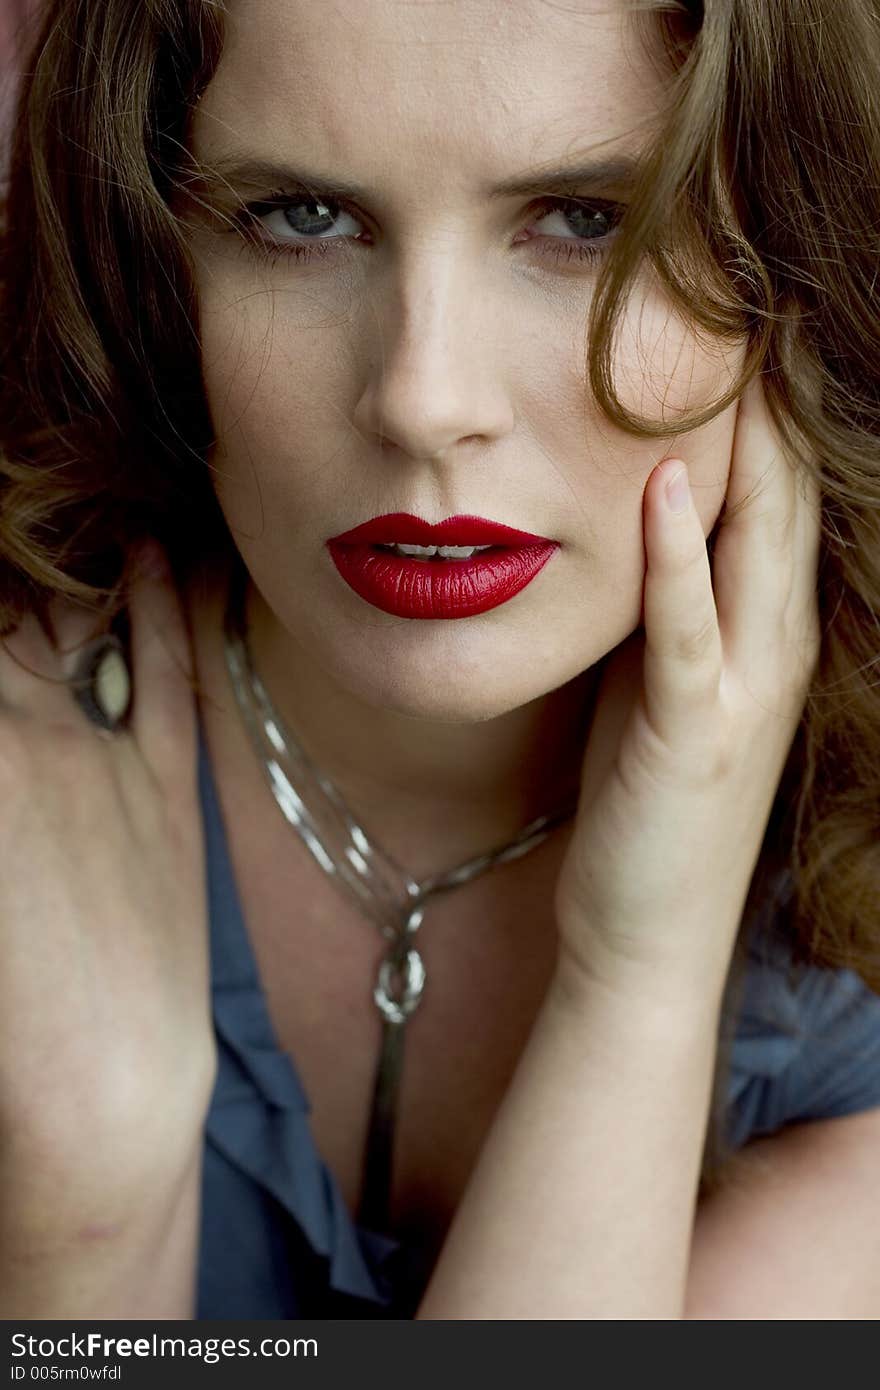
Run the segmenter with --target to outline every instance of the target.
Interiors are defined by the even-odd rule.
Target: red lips
[[[512,546],[538,544],[557,544],[546,538],[479,517],[467,515],[451,517],[433,526],[415,515],[404,513],[393,513],[374,518],[332,539],[328,544],[351,544],[359,542],[392,544],[396,543],[426,545],[487,545]]]
[[[458,618],[480,614],[510,599],[534,579],[560,544],[555,541],[475,516],[454,516],[434,526],[411,514],[397,513],[377,517],[327,541],[327,546],[338,572],[355,593],[371,605],[397,616],[412,618]],[[406,558],[379,547],[396,543],[426,546],[491,546],[468,559]]]

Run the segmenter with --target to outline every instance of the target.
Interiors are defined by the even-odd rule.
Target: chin
[[[465,667],[458,663],[443,670],[435,663],[428,665],[414,660],[396,665],[388,660],[363,666],[349,653],[346,659],[328,666],[335,679],[354,696],[368,705],[425,723],[473,724],[496,719],[541,697],[555,687],[524,680],[523,662],[515,656],[506,674],[503,662],[482,661]]]

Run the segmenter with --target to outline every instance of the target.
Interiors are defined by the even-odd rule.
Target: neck
[[[365,703],[304,654],[251,585],[246,602],[247,638],[253,664],[282,720],[307,756],[331,779],[370,837],[413,871],[439,871],[511,840],[530,821],[576,802],[586,732],[598,670],[591,667],[569,683],[503,715],[475,723],[446,723],[419,719]],[[212,627],[222,629],[222,608],[215,609]],[[220,702],[235,705],[227,682]]]

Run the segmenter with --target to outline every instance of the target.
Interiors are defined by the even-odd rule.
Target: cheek
[[[255,276],[215,274],[198,285],[203,382],[217,441],[213,460],[215,489],[228,519],[247,530],[264,523],[267,498],[282,484],[288,493],[295,478],[322,469],[332,474],[334,454],[338,454],[340,415],[353,366],[351,362],[352,325],[344,305],[338,313],[298,287],[282,294]]]
[[[661,439],[638,439],[606,424],[622,454],[629,453],[625,471],[637,478],[642,491],[655,464],[668,457],[678,457],[687,463],[695,502],[707,537],[719,516],[728,483],[736,415],[735,402],[701,428],[676,433],[676,426],[685,414],[693,414],[725,395],[736,381],[744,360],[744,344],[709,339],[676,313],[664,295],[650,288],[639,288],[621,321],[615,358],[615,384],[622,405],[634,415],[669,428]]]
[[[620,322],[615,365],[616,385],[622,403],[635,414],[668,424],[671,437],[683,412],[692,412],[709,405],[729,390],[743,364],[744,344],[710,337],[681,316],[661,289],[646,275],[637,281]]]
[[[664,439],[641,439],[611,425],[591,399],[585,401],[583,311],[554,319],[552,333],[540,315],[521,333],[507,388],[513,393],[512,414],[524,428],[518,447],[508,446],[512,483],[527,496],[534,459],[546,470],[548,487],[568,540],[601,557],[601,572],[635,597],[639,593],[644,569],[642,494],[651,471],[662,458],[675,454],[688,464],[696,505],[707,537],[720,514],[728,479],[735,414],[733,406],[701,429],[675,437],[675,422],[682,412],[705,405],[728,387],[742,362],[742,349],[721,348],[700,340],[660,293],[642,288],[622,319],[615,360],[616,382],[623,404],[635,413],[670,424]],[[346,426],[356,402],[359,369],[354,346],[365,329],[353,321],[350,293],[347,304],[305,279],[288,283],[283,294],[253,274],[235,274],[216,264],[199,286],[204,383],[217,437],[214,478],[219,501],[234,532],[255,536],[264,531],[268,514],[294,510],[302,521],[352,483],[352,435]]]

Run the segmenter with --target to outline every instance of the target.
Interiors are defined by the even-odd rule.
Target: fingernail
[[[680,514],[688,508],[690,493],[687,467],[682,465],[667,482],[665,488],[666,499],[671,513]]]
[[[122,644],[114,634],[105,634],[87,645],[80,655],[75,670],[69,680],[69,687],[74,698],[91,723],[100,729],[114,733],[121,724],[131,703],[131,678]]]

